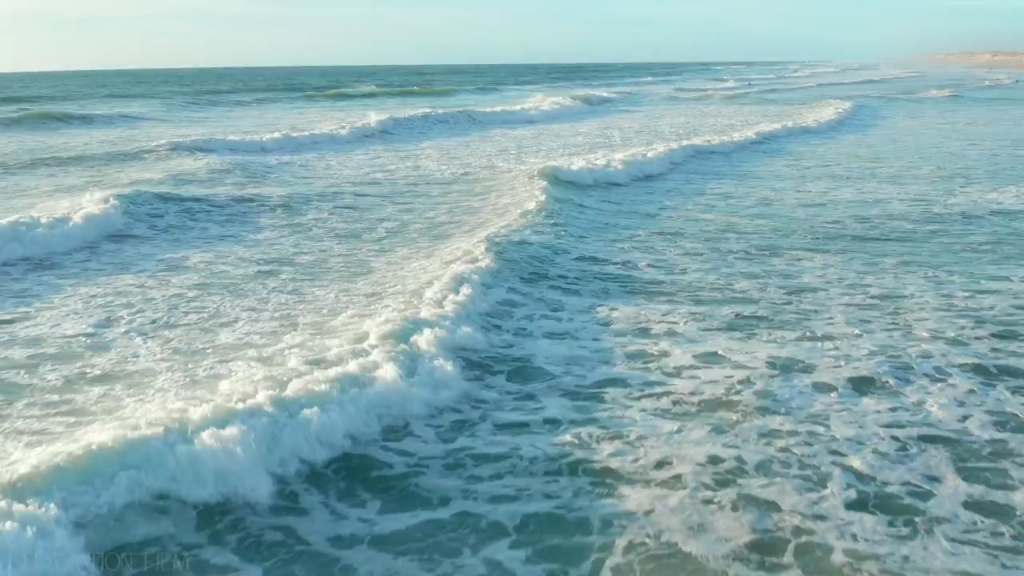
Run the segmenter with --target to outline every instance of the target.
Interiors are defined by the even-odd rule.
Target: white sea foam
[[[928,98],[941,98],[954,97],[959,95],[957,92],[951,89],[933,89],[922,93],[918,94],[919,97]]]
[[[405,323],[382,322],[369,327],[369,353],[346,364],[296,379],[280,392],[265,392],[237,405],[230,401],[197,409],[195,419],[177,428],[158,428],[129,436],[106,429],[81,433],[75,443],[17,456],[18,468],[0,471],[0,564],[12,574],[53,574],[88,573],[89,561],[81,539],[68,527],[160,493],[197,504],[224,500],[269,503],[274,489],[274,476],[291,474],[307,463],[321,462],[347,449],[354,440],[376,436],[383,427],[429,411],[452,400],[464,388],[451,348],[476,345],[471,302],[490,260],[481,247],[450,268],[424,298],[422,313]]]
[[[279,389],[258,391],[244,398],[233,392],[192,410],[188,420],[171,426],[104,423],[82,430],[66,442],[12,454],[0,471],[0,575],[39,575],[94,574],[91,559],[76,526],[161,494],[195,504],[227,501],[267,504],[274,495],[275,477],[292,475],[308,464],[321,463],[347,450],[356,441],[378,437],[384,427],[425,415],[457,398],[465,389],[454,351],[483,346],[477,327],[479,310],[489,304],[479,295],[492,264],[485,240],[489,233],[515,222],[518,214],[506,214],[459,246],[458,256],[423,295],[418,311],[408,316],[380,315],[364,325],[365,342],[347,362],[298,376]]]
[[[113,196],[90,195],[80,204],[54,214],[14,216],[0,221],[0,263],[29,258],[34,258],[71,251],[79,247],[96,241],[120,229],[124,222],[120,204]]]
[[[760,126],[751,130],[724,136],[703,137],[646,149],[634,150],[607,157],[599,157],[581,160],[564,165],[554,164],[545,166],[537,172],[540,177],[550,182],[562,182],[585,186],[602,184],[623,185],[636,180],[662,174],[697,154],[727,151],[772,137],[821,128],[847,116],[854,106],[846,101],[826,101],[815,108],[812,112],[794,120]]]
[[[159,147],[180,151],[219,153],[286,153],[352,142],[384,134],[396,135],[456,127],[518,125],[555,121],[583,113],[592,107],[608,103],[616,99],[616,95],[604,92],[585,92],[564,96],[538,96],[519,104],[492,108],[425,110],[403,115],[374,117],[366,121],[323,131],[294,132],[282,132],[252,137],[203,138],[165,142]]]

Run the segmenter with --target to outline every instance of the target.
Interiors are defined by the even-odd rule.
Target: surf
[[[381,88],[374,86],[362,88],[335,89],[317,92],[307,92],[302,95],[307,98],[317,98],[342,100],[393,97],[413,97],[450,96],[456,94],[459,90],[453,87],[413,87]]]
[[[588,92],[564,96],[537,96],[519,104],[487,108],[431,109],[400,115],[373,117],[368,120],[332,129],[303,132],[279,132],[261,136],[201,138],[163,142],[157,148],[183,152],[216,153],[293,153],[356,142],[386,135],[397,136],[475,127],[529,125],[572,118],[587,113],[594,108],[615,101],[617,96],[600,92]]]
[[[88,195],[80,205],[53,214],[30,214],[11,217],[0,221],[0,264],[31,258],[38,258],[72,251],[95,242],[121,229],[125,222],[121,203],[111,195]]]
[[[280,477],[290,477],[345,452],[361,442],[375,440],[388,427],[426,416],[465,394],[470,383],[462,375],[458,351],[487,347],[481,333],[482,315],[496,295],[489,292],[488,283],[495,265],[487,240],[493,233],[517,226],[536,206],[542,192],[532,185],[514,198],[515,210],[501,214],[449,247],[454,256],[441,259],[417,305],[406,312],[380,311],[364,324],[365,336],[331,354],[339,360],[333,366],[298,371],[280,387],[252,389],[247,394],[231,392],[227,385],[200,405],[168,405],[164,421],[98,422],[41,449],[21,450],[13,445],[0,460],[0,558],[14,574],[29,573],[43,559],[54,563],[50,573],[91,573],[90,552],[80,530],[91,522],[137,503],[168,497],[195,505],[225,502],[265,505],[273,501]],[[163,214],[175,206],[210,202],[175,194],[142,192],[104,198],[95,202],[129,212],[131,205]]]
[[[858,78],[829,80],[817,82],[809,82],[800,84],[766,85],[750,84],[748,88],[735,84],[697,89],[678,87],[673,91],[681,93],[680,97],[687,98],[712,97],[731,97],[743,95],[793,91],[850,85],[881,83],[918,77],[922,74],[915,72],[907,72],[893,75]],[[742,88],[734,90],[729,88]]]
[[[661,175],[690,159],[701,154],[728,152],[744,146],[776,137],[819,129],[831,125],[847,116],[854,108],[851,103],[843,101],[826,101],[807,114],[793,120],[772,124],[766,124],[750,130],[720,137],[708,136],[650,148],[627,151],[608,156],[599,156],[562,164],[550,164],[538,169],[537,176],[550,183],[563,183],[581,186],[608,185],[625,185],[636,180]]]

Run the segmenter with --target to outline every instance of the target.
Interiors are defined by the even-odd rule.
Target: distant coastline
[[[935,55],[931,57],[932,61],[945,64],[996,69],[1024,69],[1024,52],[991,51],[989,52],[965,52]]]

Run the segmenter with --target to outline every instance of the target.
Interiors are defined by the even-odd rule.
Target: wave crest
[[[411,87],[389,88],[379,88],[375,86],[360,88],[336,89],[318,92],[308,92],[302,95],[308,98],[341,99],[339,100],[387,97],[447,96],[457,93],[458,89],[451,87]]]
[[[10,115],[0,117],[0,127],[35,127],[58,126],[76,126],[98,124],[109,124],[124,120],[138,120],[139,118],[132,116],[120,114],[105,114],[47,110],[27,110]]]
[[[569,95],[568,98],[573,101],[590,106],[596,106],[612,102],[618,98],[617,94],[602,92],[586,92],[582,93]]]
[[[637,180],[666,173],[674,166],[697,154],[726,151],[772,137],[820,128],[847,116],[854,106],[846,101],[825,101],[819,108],[804,118],[763,126],[724,137],[704,137],[648,149],[635,150],[607,157],[592,158],[564,165],[550,165],[542,167],[538,172],[539,177],[551,183],[559,182],[585,186],[606,184],[621,185]]]
[[[725,90],[737,85],[727,85],[717,86],[710,90],[696,91],[691,88],[679,87],[672,89],[676,92],[686,93],[678,97],[687,98],[714,97],[730,97],[747,94],[759,94],[836,86],[877,83],[918,77],[922,74],[915,72],[908,72],[887,76],[883,76],[834,80],[785,85],[765,85],[752,84],[747,88],[736,90]]]
[[[91,573],[83,539],[77,533],[88,521],[155,496],[168,496],[197,504],[227,500],[265,504],[273,497],[276,477],[290,475],[340,454],[362,439],[377,437],[386,426],[423,416],[454,400],[466,390],[456,351],[481,346],[480,314],[489,304],[484,288],[492,263],[485,239],[492,229],[469,237],[455,261],[445,261],[443,271],[423,296],[418,310],[405,314],[384,313],[365,325],[366,339],[359,349],[336,366],[299,374],[284,386],[242,398],[232,395],[194,409],[185,421],[140,428],[100,425],[82,431],[72,444],[18,456],[16,468],[0,469],[0,558],[14,574],[30,573],[40,553],[56,559],[61,565],[45,574]],[[514,219],[495,225],[503,228]]]
[[[616,97],[610,93],[588,92],[563,96],[548,97],[538,96],[520,104],[501,107],[474,109],[425,110],[404,115],[385,116],[331,130],[294,133],[284,132],[252,137],[203,138],[165,142],[157,146],[176,151],[210,153],[289,153],[352,142],[384,134],[397,135],[443,129],[477,126],[523,125],[559,120],[583,113],[590,108],[613,101]]]
[[[112,196],[94,196],[88,196],[83,204],[65,212],[54,215],[31,215],[17,216],[0,221],[0,264],[16,260],[46,256],[52,254],[68,252],[84,245],[89,244],[117,231],[124,225],[124,219],[120,203]]]

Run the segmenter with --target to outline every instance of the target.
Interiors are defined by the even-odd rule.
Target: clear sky
[[[678,61],[705,60],[864,60],[898,58],[940,51],[1012,49],[1024,50],[1024,0],[0,0],[0,71],[143,67],[437,63]]]

